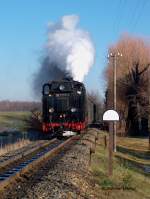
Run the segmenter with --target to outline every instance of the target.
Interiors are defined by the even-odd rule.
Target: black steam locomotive
[[[88,124],[93,122],[94,118],[94,112],[96,111],[95,106],[87,97],[85,87],[83,83],[76,81],[75,81],[71,78],[66,78],[59,81],[52,81],[43,85],[43,92],[42,90],[43,96],[42,100],[43,118],[43,132],[47,133],[50,132],[52,133],[57,132],[63,129],[64,130],[79,132],[86,128]]]

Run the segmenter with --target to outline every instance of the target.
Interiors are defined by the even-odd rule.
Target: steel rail
[[[24,158],[25,158],[30,155],[30,154],[35,153],[39,151],[43,148],[56,141],[56,139],[52,139],[52,140],[39,143],[38,143],[35,145],[31,147],[26,146],[24,150],[22,152],[22,150],[11,156],[7,156],[2,160],[0,162],[0,175],[2,170],[3,171],[7,169],[7,167],[11,167],[11,165],[16,163],[20,161]]]
[[[42,165],[46,163],[46,161],[54,157],[66,147],[75,141],[79,139],[79,136],[74,136],[70,138],[69,138],[66,140],[59,140],[55,139],[52,143],[45,147],[43,147],[43,149],[35,154],[33,154],[33,156],[29,158],[11,168],[0,174],[0,191],[2,191],[8,186],[12,184],[16,179],[25,175],[30,171],[32,171],[33,174],[37,168],[42,166]]]

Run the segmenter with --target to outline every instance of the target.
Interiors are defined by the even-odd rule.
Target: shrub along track
[[[0,164],[0,192],[2,193],[6,192],[8,187],[11,187],[12,184],[16,183],[18,179],[23,177],[24,178],[29,172],[33,174],[35,172],[33,171],[38,172],[37,168],[39,168],[48,160],[55,156],[60,152],[66,147],[74,142],[79,139],[79,136],[74,136],[66,140],[62,140],[54,139],[50,141],[47,141],[43,144],[39,145],[36,147],[24,152],[25,153],[19,154],[11,159],[8,159]],[[1,194],[0,197],[2,196]]]

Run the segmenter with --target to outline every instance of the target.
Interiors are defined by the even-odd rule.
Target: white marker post
[[[108,122],[109,122],[109,164],[108,162],[109,166],[108,164],[109,171],[108,169],[108,174],[110,177],[113,173],[113,139],[114,141],[113,136],[114,127],[113,129],[114,125],[112,124],[117,121],[119,121],[119,116],[117,112],[113,110],[107,110],[103,115],[103,121]]]

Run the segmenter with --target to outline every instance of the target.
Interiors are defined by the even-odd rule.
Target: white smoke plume
[[[50,80],[54,79],[58,79],[62,78],[67,75],[72,76],[74,80],[83,81],[86,74],[87,75],[90,68],[94,62],[95,51],[94,46],[90,37],[89,33],[83,30],[78,27],[79,17],[76,15],[71,15],[67,16],[63,16],[57,23],[50,23],[48,29],[48,37],[46,45],[46,54],[40,69],[35,77],[34,87],[39,89],[40,85]]]

